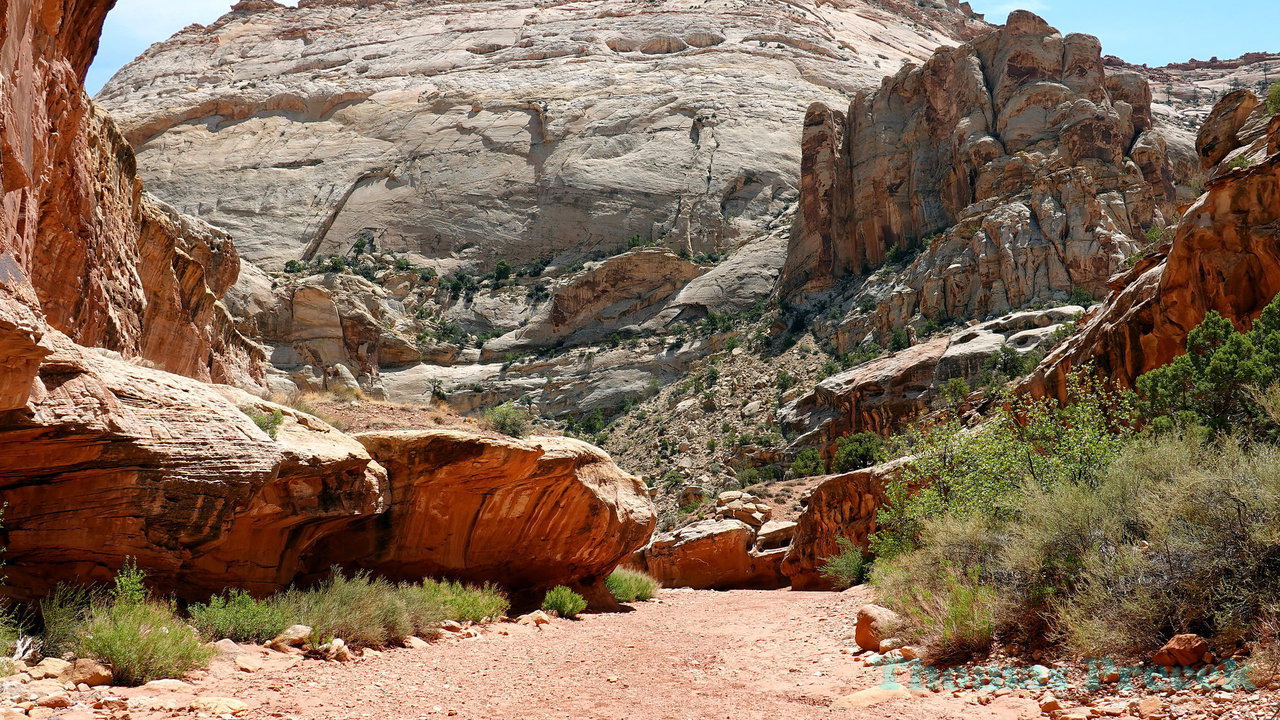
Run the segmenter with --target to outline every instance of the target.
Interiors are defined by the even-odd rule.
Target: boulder
[[[749,525],[757,531],[772,518],[772,508],[758,497],[739,491],[728,491],[722,493],[718,496],[714,510],[714,518],[719,519],[737,520]]]
[[[290,626],[285,629],[277,636],[267,643],[267,647],[283,650],[290,647],[299,647],[305,645],[310,639],[313,633],[313,629],[305,625],[296,624]]]
[[[1154,664],[1166,667],[1190,667],[1200,665],[1209,649],[1208,642],[1197,634],[1181,634],[1175,636],[1166,643],[1151,659]]]
[[[898,614],[887,608],[869,603],[859,608],[857,615],[857,622],[855,630],[855,640],[862,648],[877,652],[895,649],[884,647],[884,643],[902,622],[902,618]]]
[[[831,590],[835,587],[820,571],[827,558],[840,552],[837,538],[846,537],[858,547],[867,548],[870,535],[875,532],[877,513],[885,498],[884,483],[902,461],[895,462],[822,479],[801,501],[805,508],[797,520],[794,536],[781,567],[795,590]]]
[[[787,586],[787,582],[779,570],[785,549],[756,550],[757,527],[737,519],[709,519],[655,537],[643,553],[643,569],[658,580],[665,587],[689,587],[697,589],[775,589]]]
[[[358,520],[348,528],[324,539],[314,553],[346,566],[363,568],[391,578],[411,580],[427,576],[451,577],[473,582],[493,582],[534,595],[556,585],[572,585],[598,607],[611,607],[602,579],[649,538],[656,520],[655,509],[641,480],[619,469],[606,453],[586,443],[565,437],[499,438],[452,430],[371,432],[356,437],[388,472],[390,501],[383,516]]]

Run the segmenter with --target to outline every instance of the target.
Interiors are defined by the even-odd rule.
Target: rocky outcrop
[[[0,211],[0,294],[5,295],[0,313],[0,346],[7,356],[5,379],[0,381],[0,408],[21,406],[42,351],[36,345],[45,326],[56,329],[81,345],[104,347],[195,378],[252,385],[262,380],[261,354],[237,334],[217,300],[236,278],[239,260],[230,239],[202,223],[182,218],[142,194],[131,149],[108,116],[97,110],[82,90],[82,77],[96,49],[96,37],[110,3],[45,0],[17,0],[7,4],[0,22],[0,77],[0,164],[4,199]]]
[[[826,558],[840,553],[836,538],[845,537],[861,548],[867,548],[871,534],[875,532],[878,510],[885,500],[884,481],[896,468],[900,460],[884,465],[830,477],[814,488],[804,500],[805,510],[798,518],[794,539],[780,567],[795,590],[829,590],[835,587],[820,573]]]
[[[1052,341],[1069,329],[1064,327],[1086,311],[1080,306],[1065,306],[1043,311],[1022,311],[930,339],[901,351],[868,362],[823,380],[810,392],[785,405],[778,413],[779,423],[798,433],[795,446],[820,446],[829,457],[837,439],[853,433],[872,432],[888,436],[906,422],[931,409],[946,381],[957,377],[969,383],[980,379],[988,360],[1006,346],[1021,354],[1047,351]]]
[[[575,586],[597,607],[612,606],[602,580],[625,558],[648,541],[657,518],[641,480],[620,470],[603,451],[575,439],[550,437],[521,440],[478,436],[456,430],[367,432],[356,437],[389,473],[386,512],[326,538],[317,548],[316,554],[347,566],[364,568],[391,578],[451,577],[474,582],[495,582],[514,590],[541,591],[560,584]]]
[[[859,95],[844,114],[819,103],[809,109],[804,128],[800,210],[779,289],[782,295],[799,299],[824,290],[848,291],[840,282],[882,269],[860,284],[859,295],[876,303],[875,312],[849,319],[859,334],[902,327],[914,318],[980,318],[1041,301],[1065,298],[1078,286],[1100,297],[1110,276],[1142,245],[1147,228],[1163,228],[1175,216],[1177,199],[1191,195],[1170,158],[1191,153],[1153,121],[1148,83],[1136,73],[1105,71],[1096,37],[1074,34],[1064,37],[1031,12],[1015,11],[1004,27],[956,48],[943,48],[921,66],[904,68],[873,93]]]
[[[1251,134],[1252,142],[1244,147],[1229,147],[1243,140],[1234,132],[1221,132],[1224,122],[1209,123],[1197,144],[1205,153],[1206,166],[1215,158],[1223,159],[1212,168],[1205,193],[1186,211],[1171,242],[1114,281],[1115,292],[1104,306],[1094,312],[1076,336],[1048,356],[1026,385],[1030,391],[1065,398],[1069,371],[1088,363],[1107,377],[1123,385],[1132,385],[1140,374],[1165,364],[1184,352],[1187,335],[1212,309],[1232,320],[1243,330],[1280,291],[1280,118],[1270,117],[1265,134]],[[1246,98],[1232,95],[1224,99],[1218,118],[1234,117],[1236,108],[1254,104]],[[1239,127],[1259,124],[1245,117]],[[1237,137],[1224,146],[1219,138]]]
[[[900,65],[986,27],[958,4],[868,0],[675,3],[611,0],[545,6],[525,0],[413,3],[384,1],[304,3],[298,9],[267,2],[243,6],[207,27],[193,26],[150,50],[111,80],[99,99],[121,119],[140,156],[147,183],[178,208],[231,230],[249,260],[276,271],[287,261],[343,253],[359,238],[439,269],[489,270],[502,258],[517,266],[549,256],[570,262],[621,248],[636,235],[696,254],[724,249],[755,232],[793,201],[798,161],[798,123],[811,100],[841,101]]]
[[[262,403],[251,396],[126,362],[117,354],[79,347],[54,330],[42,340],[51,351],[41,364],[27,407],[0,414],[0,497],[5,503],[6,593],[37,596],[59,581],[107,581],[128,556],[136,559],[158,585],[193,598],[228,585],[274,590],[292,581],[298,556],[310,550],[308,536],[330,518],[374,512],[380,504],[379,470],[360,447],[313,418],[278,407],[282,414],[278,441],[271,438],[235,403]]]
[[[742,492],[726,492],[718,496],[712,517],[655,537],[650,544],[631,558],[629,564],[652,575],[666,587],[690,587],[696,589],[775,589],[786,587],[788,582],[779,569],[794,529],[795,523],[770,521],[772,510],[760,499]]]

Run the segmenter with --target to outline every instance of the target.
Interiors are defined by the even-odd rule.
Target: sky
[[[1280,17],[1280,2],[1273,0],[1085,0],[969,0],[975,11],[985,13],[990,22],[1002,23],[1012,9],[1024,8],[1038,13],[1063,32],[1085,32],[1101,38],[1104,53],[1116,55],[1132,63],[1160,65],[1192,59],[1231,58],[1252,51],[1280,51],[1280,34],[1275,33]],[[90,92],[95,94],[114,73],[154,43],[162,41],[191,23],[209,24],[230,8],[232,0],[119,0],[104,26],[99,53],[86,81]],[[296,0],[284,0],[284,4],[296,5]]]

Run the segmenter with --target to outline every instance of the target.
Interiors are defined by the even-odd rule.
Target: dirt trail
[[[246,718],[411,720],[415,718],[626,720],[778,720],[784,718],[874,718],[881,720],[1037,717],[1039,713],[1032,701],[1009,696],[985,707],[946,695],[900,699],[863,710],[830,708],[835,699],[881,684],[882,670],[865,666],[840,650],[852,647],[853,614],[865,598],[851,595],[748,591],[723,592],[664,590],[657,601],[637,604],[633,612],[585,617],[577,622],[557,621],[538,630],[506,623],[489,627],[479,638],[449,638],[420,649],[396,649],[346,665],[309,660],[288,670],[239,672],[229,663],[196,682],[201,696],[237,697],[252,706]],[[132,718],[173,717],[134,712]]]

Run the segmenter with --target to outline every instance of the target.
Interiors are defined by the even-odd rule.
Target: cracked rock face
[[[780,214],[795,200],[800,122],[810,102],[840,103],[902,65],[986,27],[964,5],[889,1],[784,2],[599,0],[565,5],[517,0],[429,3],[328,0],[287,8],[272,2],[244,2],[210,27],[191,26],[119,72],[98,99],[123,122],[149,188],[179,208],[229,230],[246,258],[272,271],[288,260],[345,252],[358,238],[442,270],[491,267],[501,258],[518,265],[548,256],[579,257],[624,246],[635,235],[695,254],[730,248]]]
[[[1015,11],[1005,26],[959,47],[942,49],[921,67],[900,71],[873,93],[861,95],[843,113],[817,103],[806,118],[800,211],[782,280],[783,293],[799,296],[824,291],[883,266],[863,287],[879,306],[871,316],[853,323],[858,334],[904,325],[918,314],[934,319],[978,318],[1020,307],[1036,300],[1064,299],[1078,286],[1100,297],[1108,280],[1140,246],[1148,229],[1162,229],[1176,217],[1176,203],[1193,195],[1183,171],[1194,166],[1189,140],[1153,121],[1148,81],[1134,72],[1105,70],[1097,38],[1078,34],[1063,35],[1029,12]]]

